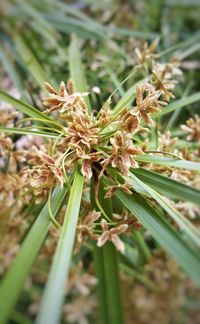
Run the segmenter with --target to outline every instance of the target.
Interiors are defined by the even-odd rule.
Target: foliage
[[[200,118],[197,110],[200,98],[195,79],[196,71],[190,67],[197,62],[186,61],[188,57],[197,57],[199,33],[189,37],[182,36],[180,26],[172,26],[176,32],[175,41],[169,31],[168,11],[172,10],[172,17],[179,9],[184,18],[186,8],[182,5],[175,6],[171,1],[165,1],[164,9],[155,5],[153,0],[148,3],[134,4],[136,19],[130,12],[131,4],[111,3],[82,1],[82,10],[77,9],[79,2],[69,5],[59,1],[30,1],[16,0],[8,4],[2,3],[2,47],[0,56],[3,66],[2,79],[9,82],[0,92],[2,103],[0,114],[0,180],[1,233],[0,254],[1,263],[0,272],[0,323],[55,323],[64,322],[87,323],[99,321],[103,323],[131,323],[133,316],[138,323],[156,322],[179,323],[200,311],[196,306],[200,293],[200,235],[199,231],[200,179]],[[183,21],[189,21],[195,14],[192,4],[188,16],[179,21],[186,35],[196,29],[196,25],[188,29]],[[154,21],[161,11],[162,15],[159,22]],[[141,17],[144,10],[147,15],[143,21]],[[123,13],[127,18],[124,24]]]

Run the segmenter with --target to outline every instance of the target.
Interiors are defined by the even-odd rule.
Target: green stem
[[[147,262],[149,259],[151,255],[147,245],[139,230],[135,230],[133,236],[134,234],[134,237],[137,242],[139,248],[143,256],[145,262]]]
[[[62,313],[62,306],[64,301],[65,293],[65,287],[68,276],[71,260],[72,251],[75,237],[76,227],[78,219],[83,187],[84,179],[80,172],[79,166],[76,171],[74,180],[71,191],[65,216],[64,222],[62,228],[61,233],[55,255],[53,261],[46,287],[44,293],[40,310],[36,323],[41,324],[47,323],[52,324],[59,323],[60,317]]]
[[[98,279],[98,285],[97,287],[98,291],[101,314],[101,323],[118,324],[123,324],[122,313],[121,296],[120,292],[119,271],[119,265],[116,248],[114,246],[111,242],[107,242],[102,248],[98,248],[95,243],[93,251],[95,270],[96,275]],[[105,192],[104,188],[104,184],[101,179],[99,189],[99,199],[101,206],[106,214],[112,219],[112,203],[111,199],[104,199]],[[97,208],[95,197],[95,190],[94,183],[91,187],[91,203],[94,208]]]

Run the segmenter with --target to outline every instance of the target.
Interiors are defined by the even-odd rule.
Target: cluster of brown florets
[[[45,112],[58,110],[58,116],[62,121],[64,126],[63,135],[57,146],[59,151],[63,153],[69,152],[66,162],[67,166],[72,165],[75,160],[79,159],[83,159],[82,174],[90,179],[92,175],[92,164],[97,161],[104,168],[110,166],[117,168],[122,174],[127,175],[130,167],[139,167],[134,158],[137,155],[143,153],[142,148],[138,146],[134,145],[133,135],[141,133],[145,130],[141,125],[142,120],[148,126],[152,126],[154,123],[149,114],[159,112],[166,103],[162,100],[160,91],[155,89],[151,84],[146,84],[139,86],[136,91],[136,105],[132,108],[128,109],[125,107],[117,117],[112,117],[112,113],[109,105],[103,107],[100,111],[97,117],[93,116],[89,113],[86,105],[83,100],[84,94],[75,94],[68,95],[67,90],[62,91],[64,84],[61,83],[59,91],[54,90],[54,94],[51,86],[47,84],[47,89],[51,89],[50,98],[44,100],[45,105],[49,106],[55,103],[56,104]],[[106,146],[109,151],[109,157],[105,158],[106,154]],[[106,136],[105,130],[106,126],[108,128],[108,136]],[[109,135],[110,130],[113,135]]]
[[[157,61],[159,57],[156,53],[157,47],[158,47],[159,39],[156,39],[149,47],[147,43],[145,43],[140,50],[138,47],[135,51],[139,61],[140,66],[144,67],[148,74],[150,79],[150,83],[155,86],[156,89],[160,91],[163,100],[167,102],[172,98],[174,98],[174,94],[173,92],[175,88],[177,81],[174,77],[182,75],[182,72],[179,67],[179,61],[177,57],[172,57],[171,61],[166,63]]]
[[[148,73],[147,81],[137,86],[135,96],[133,93],[133,106],[124,107],[118,114],[112,112],[111,105],[111,97],[107,100],[98,113],[90,113],[86,104],[85,98],[89,93],[74,92],[73,82],[69,81],[67,85],[62,81],[58,90],[46,82],[46,89],[49,95],[42,101],[45,107],[44,114],[53,114],[60,123],[60,127],[57,138],[46,143],[37,141],[29,135],[22,137],[14,143],[7,135],[1,133],[0,140],[1,163],[6,170],[2,175],[2,189],[7,188],[1,196],[4,207],[5,194],[12,192],[9,205],[5,209],[10,208],[17,197],[18,210],[29,203],[34,199],[36,203],[40,203],[49,197],[54,187],[64,185],[69,174],[74,168],[77,161],[82,160],[81,172],[88,180],[97,172],[99,179],[104,173],[109,174],[108,170],[113,168],[119,171],[124,177],[124,183],[117,182],[108,188],[105,198],[110,198],[119,187],[127,193],[131,193],[130,185],[125,181],[131,168],[138,168],[137,156],[143,154],[149,144],[143,135],[150,133],[150,128],[155,124],[152,118],[152,114],[156,114],[165,107],[170,98],[174,96],[173,91],[175,84],[173,76],[181,73],[175,60],[168,63],[159,63],[155,53],[157,41],[149,47],[145,46],[143,51],[136,50],[140,65],[144,65]],[[102,215],[98,212],[93,211],[80,219],[77,231],[79,244],[88,236],[96,240],[99,247],[110,239],[120,252],[125,252],[123,243],[119,238],[120,234],[128,231],[131,225],[129,219],[117,220],[114,225],[104,219],[99,220],[99,227],[96,231],[96,223]],[[160,149],[165,153],[178,153],[173,151],[177,138],[171,138],[170,132],[165,135],[160,135],[159,139]],[[182,128],[189,133],[188,139],[199,139],[199,120],[196,116]],[[2,113],[1,125],[13,126],[17,117],[17,113],[13,110],[11,114]],[[136,141],[135,136],[141,136],[143,143]],[[153,169],[153,166],[146,164],[145,167]],[[166,172],[167,167],[163,169],[162,173]],[[175,172],[171,167],[170,172]],[[97,235],[99,231],[103,234]]]

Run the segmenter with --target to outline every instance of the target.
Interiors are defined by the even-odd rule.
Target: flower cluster
[[[174,91],[177,80],[174,79],[174,77],[182,75],[182,72],[179,67],[179,62],[177,58],[173,57],[170,62],[164,63],[166,62],[159,62],[157,59],[156,50],[160,39],[156,39],[148,48],[147,42],[140,51],[137,47],[135,51],[138,58],[139,62],[147,71],[149,75],[150,83],[155,86],[156,90],[159,90],[162,96],[162,99],[167,102],[172,98],[174,98]]]
[[[186,125],[182,125],[181,128],[188,133],[187,138],[187,140],[191,141],[194,140],[198,142],[200,142],[200,117],[197,115],[195,115],[194,118],[191,118],[188,120]]]
[[[125,247],[120,237],[121,233],[128,232],[132,225],[130,219],[117,220],[113,221],[113,217],[109,218],[102,210],[98,198],[98,190],[101,179],[105,174],[113,183],[106,189],[105,198],[110,200],[118,188],[128,194],[132,194],[132,190],[127,180],[131,168],[139,168],[137,157],[143,154],[148,146],[147,140],[151,127],[155,125],[152,114],[158,114],[166,105],[173,95],[172,91],[176,83],[172,76],[181,74],[176,61],[168,63],[158,63],[155,52],[157,45],[157,39],[150,47],[144,46],[142,51],[137,50],[140,66],[143,65],[148,73],[147,79],[136,87],[132,100],[132,105],[125,106],[117,113],[111,109],[112,97],[108,98],[97,114],[93,109],[91,113],[87,106],[85,98],[89,93],[74,92],[73,82],[69,81],[66,86],[62,80],[58,89],[47,83],[45,84],[48,95],[43,99],[44,113],[56,118],[56,123],[52,119],[52,124],[59,124],[56,138],[41,142],[37,141],[29,135],[21,138],[14,143],[5,133],[0,135],[0,149],[2,164],[7,169],[8,173],[2,175],[2,186],[8,189],[0,191],[0,198],[4,201],[11,190],[11,205],[18,196],[22,196],[18,201],[19,213],[21,208],[28,205],[33,197],[37,205],[51,196],[51,192],[55,186],[63,187],[70,173],[72,173],[78,160],[81,160],[81,171],[87,180],[93,177],[96,191],[95,195],[96,205],[100,211],[94,211],[81,212],[77,228],[77,247],[88,238],[96,240],[99,247],[110,240],[121,253],[125,253]],[[160,148],[169,154],[176,143],[176,138],[171,138],[170,133],[159,136]],[[195,139],[199,137],[198,132],[199,121],[196,117],[188,121],[187,126],[182,126],[189,134],[188,139]],[[15,124],[17,115],[14,110],[11,114],[3,113],[1,117],[1,124],[9,126]],[[110,171],[115,171],[121,173],[122,180],[118,181],[111,175]],[[37,125],[32,126],[37,129]],[[13,174],[18,171],[18,175]]]

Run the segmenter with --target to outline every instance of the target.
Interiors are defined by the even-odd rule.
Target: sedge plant
[[[89,316],[91,321],[98,320],[103,323],[122,324],[126,315],[126,300],[122,299],[125,276],[143,284],[150,291],[159,296],[159,289],[153,277],[146,275],[145,265],[149,263],[158,249],[161,256],[163,271],[170,271],[181,268],[192,280],[196,285],[200,285],[200,259],[199,255],[200,237],[198,227],[184,213],[190,208],[194,214],[200,204],[199,178],[200,166],[199,162],[200,118],[196,115],[188,120],[180,129],[181,139],[168,131],[161,133],[158,128],[163,115],[187,106],[200,100],[200,92],[173,101],[175,87],[181,72],[178,61],[174,57],[168,62],[161,62],[156,50],[158,44],[157,40],[150,45],[136,50],[138,64],[134,69],[134,75],[143,71],[143,78],[133,83],[116,104],[111,103],[115,92],[110,95],[98,111],[92,107],[82,65],[78,39],[74,36],[71,41],[69,52],[69,66],[71,78],[67,83],[61,81],[59,87],[47,80],[44,73],[40,73],[39,83],[42,87],[43,98],[39,110],[23,100],[16,99],[1,90],[0,98],[16,109],[11,112],[5,109],[1,114],[0,145],[2,158],[1,187],[1,211],[2,227],[10,229],[3,232],[2,239],[6,242],[11,234],[10,223],[19,225],[18,234],[13,243],[19,242],[10,266],[4,268],[5,273],[0,283],[0,324],[6,323],[15,316],[14,310],[28,276],[33,271],[36,277],[40,269],[33,270],[35,262],[39,262],[42,246],[46,252],[43,264],[48,264],[48,272],[41,298],[34,313],[36,323],[59,323],[66,313],[67,321],[85,323],[79,308],[83,307],[85,316]],[[98,301],[90,300],[89,306],[81,306],[90,284],[97,293]],[[71,300],[76,300],[76,295],[70,295],[74,285],[81,294],[74,311]],[[53,238],[49,248],[47,235],[48,231]],[[174,261],[169,268],[166,254]],[[21,49],[25,44],[20,42],[20,35],[16,40]],[[155,259],[150,272],[157,266]],[[77,273],[85,278],[82,283]],[[33,75],[37,71],[33,68]]]

